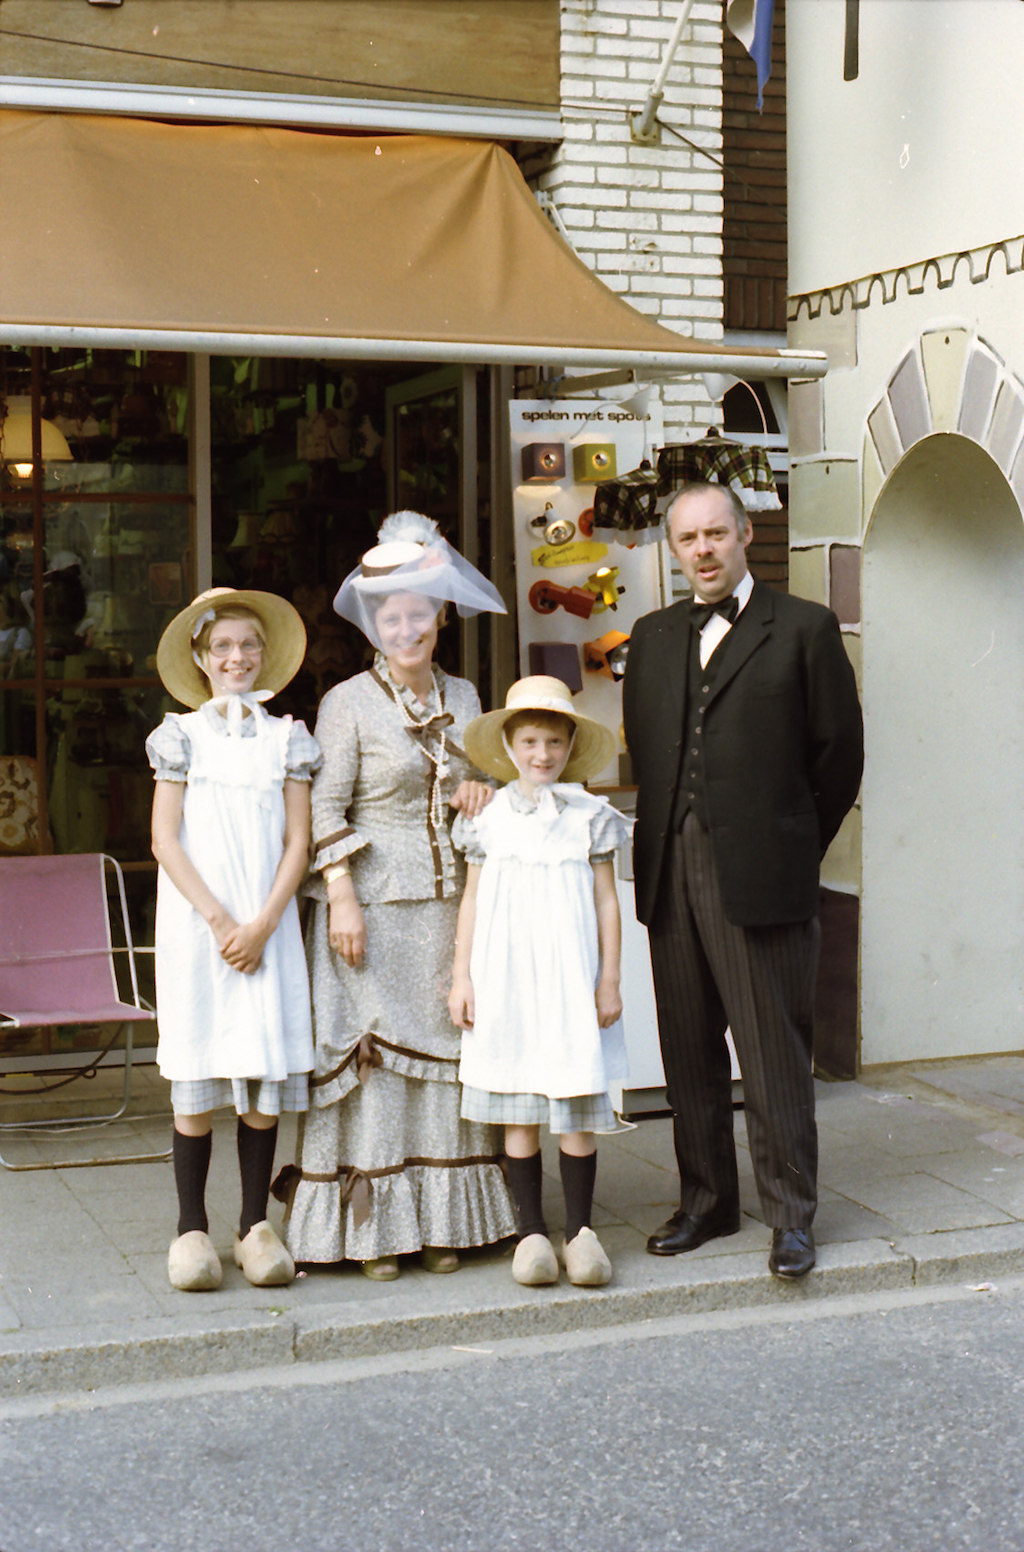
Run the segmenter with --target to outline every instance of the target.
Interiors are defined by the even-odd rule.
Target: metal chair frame
[[[32,1007],[4,1010],[0,1005],[0,1030],[15,1028],[43,1028],[67,1024],[113,1024],[114,1033],[105,1049],[61,1081],[65,1084],[94,1074],[110,1051],[122,1027],[125,1031],[123,1089],[119,1106],[113,1111],[66,1121],[54,1118],[16,1122],[0,1122],[0,1133],[69,1135],[78,1131],[107,1126],[125,1116],[131,1097],[134,1023],[155,1021],[155,1011],[140,996],[135,955],[152,951],[134,946],[122,871],[117,860],[102,852],[72,857],[0,858],[0,880],[4,871],[27,863],[47,865],[59,885],[62,864],[94,862],[99,873],[106,925],[106,950],[78,950],[95,960],[104,951],[116,999],[99,1010],[106,1017],[96,1017],[97,1010],[84,1005],[61,1009],[59,1018],[50,1010]],[[170,1157],[171,1149],[160,1152],[21,1163],[13,1163],[0,1152],[0,1166],[12,1171],[23,1171],[165,1161]],[[24,969],[28,963],[47,964],[67,959],[67,953],[41,944],[39,953],[28,956],[16,949],[0,921],[0,1002],[7,995],[3,983],[4,969]],[[111,911],[106,882],[111,871],[116,880],[125,947],[114,947],[110,933]],[[115,955],[125,955],[130,978],[132,1002],[123,1002],[117,989],[115,962]],[[7,1073],[22,1071],[16,1058],[0,1053],[0,1071]],[[122,1014],[111,1018],[112,1007]]]

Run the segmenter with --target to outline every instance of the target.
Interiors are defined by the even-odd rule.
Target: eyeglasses
[[[247,638],[240,642],[220,640],[211,640],[208,647],[208,651],[212,657],[220,658],[229,656],[236,647],[244,654],[252,656],[262,655],[264,648],[263,643],[255,638]]]

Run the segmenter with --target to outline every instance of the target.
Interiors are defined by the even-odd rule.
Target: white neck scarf
[[[230,736],[240,736],[246,713],[256,714],[263,702],[272,698],[274,692],[269,689],[243,692],[229,692],[212,698],[204,703],[203,709],[218,716],[222,714]]]

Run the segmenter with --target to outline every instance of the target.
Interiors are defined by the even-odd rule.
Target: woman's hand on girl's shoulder
[[[457,788],[450,802],[450,807],[462,813],[468,820],[478,816],[494,797],[494,789],[483,782],[474,780],[464,780]]]

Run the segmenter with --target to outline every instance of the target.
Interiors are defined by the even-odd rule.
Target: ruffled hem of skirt
[[[285,1240],[296,1262],[329,1264],[346,1260],[358,1261],[419,1252],[424,1246],[463,1249],[496,1243],[516,1233],[513,1210],[500,1166],[496,1163],[410,1163],[400,1172],[372,1180],[369,1217],[356,1228],[356,1204],[346,1199],[347,1183],[339,1179],[325,1181],[299,1177],[286,1219]]]

